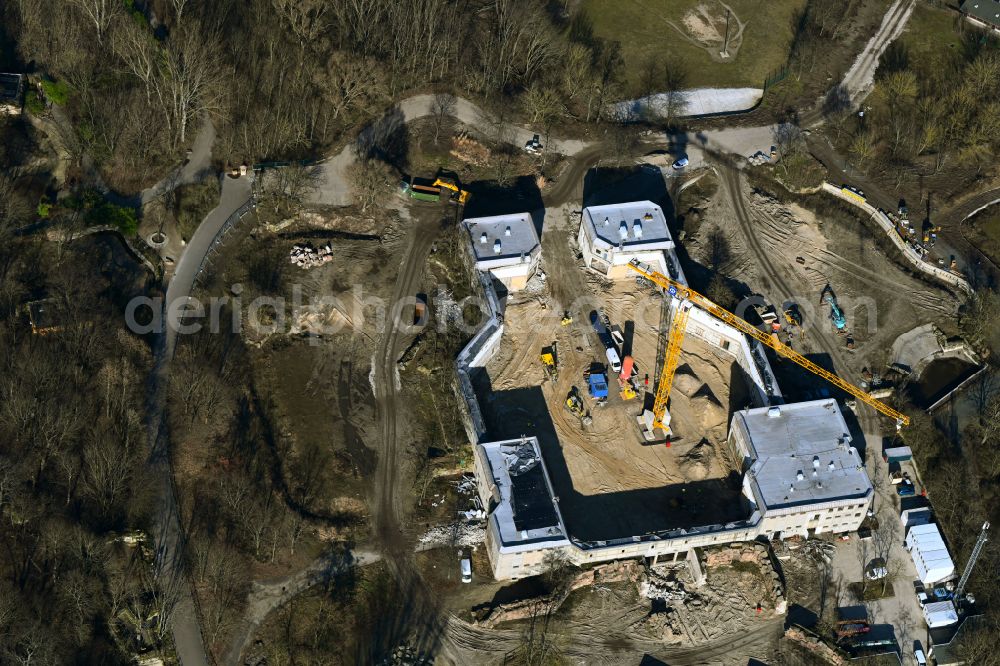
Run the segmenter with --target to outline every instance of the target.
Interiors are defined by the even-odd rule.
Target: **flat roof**
[[[834,398],[737,411],[732,420],[742,426],[750,441],[752,463],[747,475],[756,486],[763,503],[770,509],[790,507],[814,503],[867,497],[873,490],[857,450],[852,446],[848,428]]]
[[[23,75],[19,74],[5,73],[0,73],[0,100],[9,101],[17,101],[20,91],[20,87]]]
[[[639,246],[672,241],[662,209],[651,201],[646,200],[636,202],[588,207],[583,210],[583,220],[589,235],[604,241],[608,246],[619,247]]]
[[[523,256],[534,254],[540,247],[539,239],[533,221],[528,213],[522,213],[487,217],[466,219],[462,222],[468,230],[477,261],[488,261],[515,258],[519,259]]]
[[[517,439],[478,444],[486,455],[493,481],[501,498],[489,518],[495,521],[501,540],[505,546],[550,541],[566,540],[566,534],[548,475],[546,471],[537,439],[533,437],[523,437]]]

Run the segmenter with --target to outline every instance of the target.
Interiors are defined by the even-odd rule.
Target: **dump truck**
[[[400,188],[404,195],[420,201],[431,202],[440,202],[442,194],[442,188],[435,185],[431,180],[413,177],[408,180],[402,181]]]

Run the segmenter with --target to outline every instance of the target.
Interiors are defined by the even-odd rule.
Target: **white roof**
[[[539,542],[566,541],[566,533],[536,437],[524,437],[517,439],[479,444],[485,453],[493,480],[499,495],[499,500],[490,517],[495,523],[503,546],[513,546]]]
[[[521,261],[522,257],[528,257],[541,251],[539,240],[531,215],[525,213],[466,219],[462,223],[468,230],[477,262],[488,262],[494,265],[504,265]]]
[[[586,232],[593,238],[601,240],[607,247],[640,248],[647,246],[674,247],[662,209],[657,205],[648,200],[637,202],[587,207],[583,212],[583,222]]]
[[[942,601],[925,604],[923,611],[926,620],[929,627],[933,628],[938,627],[947,626],[958,622],[958,616],[953,601]]]
[[[941,581],[954,573],[955,567],[939,530],[936,524],[924,524],[911,527],[906,537],[906,542],[910,549],[911,556],[921,580],[926,584]]]
[[[812,503],[863,498],[871,495],[872,487],[857,450],[850,445],[851,439],[846,423],[834,398],[738,411],[733,415],[733,427],[742,429],[750,443],[751,466],[747,474],[765,505],[772,509],[798,506]]]

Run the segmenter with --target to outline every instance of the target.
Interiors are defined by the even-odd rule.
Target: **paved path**
[[[362,567],[382,560],[382,553],[367,549],[359,549],[349,552],[322,556],[298,573],[279,579],[266,582],[254,582],[248,597],[246,612],[222,661],[224,665],[231,666],[239,663],[244,650],[258,628],[271,612],[285,604],[292,598],[317,584],[329,581],[334,577],[352,567]]]
[[[211,163],[212,149],[216,136],[216,130],[207,114],[196,135],[187,161],[182,165],[174,169],[166,176],[151,187],[144,190],[140,193],[140,203],[144,205],[182,185],[194,183],[211,176],[215,173]]]
[[[166,351],[167,359],[172,357],[176,340],[178,320],[177,313],[171,311],[179,307],[175,305],[190,296],[196,278],[204,261],[224,224],[233,213],[247,202],[251,194],[251,185],[249,177],[233,178],[224,175],[222,185],[219,205],[209,213],[196,230],[178,262],[167,289],[165,302],[166,308]]]
[[[359,142],[351,142],[337,154],[329,158],[320,165],[316,189],[309,202],[314,204],[339,206],[350,205],[352,198],[349,171],[356,158],[355,149]],[[387,118],[398,109],[399,115],[393,122],[406,123],[433,115],[434,95],[422,94],[402,100],[382,117]],[[455,96],[455,104],[450,116],[486,134],[492,134],[491,120],[485,112],[469,100]],[[570,156],[575,155],[591,145],[584,141],[552,139],[546,149]],[[522,148],[538,132],[516,125],[510,125],[504,133],[508,142]],[[373,127],[379,123],[377,119],[360,134],[359,141],[363,141]]]
[[[169,451],[169,435],[165,411],[169,381],[169,364],[175,349],[177,317],[171,315],[171,303],[183,301],[189,296],[200,268],[218,233],[231,214],[246,202],[250,195],[250,183],[248,178],[232,179],[225,176],[219,205],[209,214],[198,228],[182,255],[167,289],[165,315],[166,329],[158,338],[155,365],[148,390],[147,426],[151,443],[149,466],[158,491],[155,518],[156,567],[163,587],[177,593],[177,603],[171,622],[175,647],[182,666],[208,666],[209,660],[204,645],[190,582],[186,575],[183,559],[183,537],[177,503],[173,485]]]

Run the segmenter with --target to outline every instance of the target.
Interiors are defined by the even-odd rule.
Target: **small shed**
[[[911,527],[904,542],[909,551],[917,571],[919,579],[926,585],[931,585],[945,580],[953,576],[955,572],[955,566],[948,552],[947,548],[936,524],[925,524]]]

